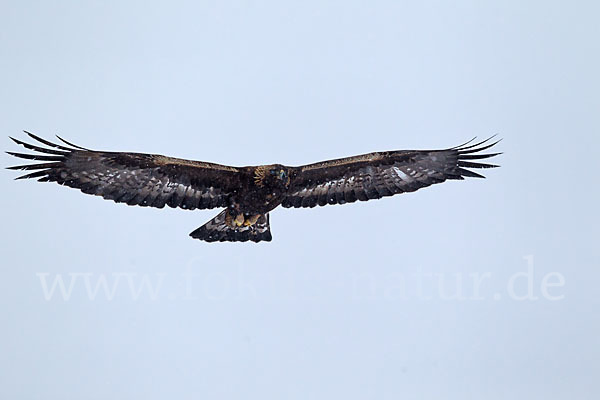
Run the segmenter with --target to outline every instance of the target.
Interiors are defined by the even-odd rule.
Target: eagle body
[[[58,137],[64,144],[57,144],[27,132],[30,138],[41,144],[31,144],[11,137],[14,142],[34,152],[32,153],[7,152],[16,157],[37,162],[12,167],[8,169],[32,171],[15,179],[35,178],[43,182],[54,182],[120,203],[161,208],[167,206],[189,210],[223,208],[217,216],[189,234],[194,238],[210,242],[221,241],[268,241],[272,239],[269,220],[269,212],[279,206],[301,208],[366,201],[412,191],[448,180],[459,180],[469,177],[484,178],[471,169],[498,167],[479,161],[501,153],[481,153],[499,142],[488,143],[491,138],[475,144],[466,143],[456,147],[438,150],[405,150],[378,152],[326,161],[295,167],[278,164],[240,167],[141,153],[96,151],[78,146]]]
[[[244,167],[242,168],[243,182],[239,191],[232,196],[232,202],[231,207],[235,208],[239,207],[239,211],[251,214],[261,214],[269,212],[281,204],[289,187],[290,180],[288,175],[289,168],[279,164],[267,165]]]

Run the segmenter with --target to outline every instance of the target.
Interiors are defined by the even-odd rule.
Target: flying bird
[[[161,208],[166,205],[187,210],[225,208],[217,216],[191,233],[191,237],[209,242],[222,241],[272,241],[268,212],[279,206],[301,208],[366,201],[412,191],[451,179],[461,180],[465,177],[484,178],[471,169],[498,167],[479,161],[502,153],[481,153],[499,142],[488,139],[471,145],[474,139],[462,145],[442,150],[407,150],[376,152],[295,167],[278,164],[236,167],[151,154],[96,151],[75,145],[57,136],[63,144],[53,143],[28,132],[24,132],[32,139],[40,143],[35,145],[10,137],[14,142],[34,152],[29,154],[10,152],[6,153],[19,158],[42,162],[10,167],[8,169],[32,171],[15,179],[37,178],[40,182],[54,182],[120,203]]]

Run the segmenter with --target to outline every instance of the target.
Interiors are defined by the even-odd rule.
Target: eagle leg
[[[232,228],[238,228],[243,226],[248,227],[255,225],[259,219],[261,215],[260,214],[254,215],[247,215],[243,213],[236,213],[235,211],[227,212],[225,219],[225,223]]]
[[[225,224],[231,228],[235,228],[239,227],[243,225],[245,220],[243,213],[237,214],[233,214],[229,212],[227,212],[225,218]]]
[[[262,214],[256,214],[258,215],[253,215],[246,218],[243,224],[245,226],[252,226],[257,222],[261,215]]]
[[[235,217],[234,222],[235,226],[239,227],[243,225],[245,221],[245,218],[243,213],[240,213]]]

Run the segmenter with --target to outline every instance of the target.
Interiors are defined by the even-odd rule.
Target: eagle
[[[485,178],[471,169],[493,168],[498,166],[479,161],[502,153],[481,153],[499,143],[491,138],[472,144],[475,139],[455,147],[438,150],[403,150],[376,152],[294,167],[278,164],[238,167],[144,153],[96,151],[75,145],[57,136],[61,144],[52,142],[25,131],[36,145],[10,137],[13,141],[34,153],[6,152],[15,157],[40,162],[8,167],[8,169],[32,171],[15,179],[37,178],[41,182],[54,182],[119,203],[160,208],[167,206],[186,210],[223,208],[219,215],[189,234],[193,238],[209,242],[251,242],[271,241],[269,212],[279,206],[287,208],[307,208],[375,199],[412,191],[448,180],[461,180],[466,177]]]

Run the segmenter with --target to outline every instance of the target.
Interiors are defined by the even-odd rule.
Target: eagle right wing
[[[470,169],[492,168],[496,165],[479,162],[479,160],[493,157],[502,153],[479,153],[494,146],[498,141],[487,144],[490,139],[468,146],[469,142],[457,147],[440,150],[405,150],[380,152],[322,162],[293,168],[290,188],[282,204],[283,207],[314,207],[318,205],[353,203],[358,200],[365,201],[417,190],[450,179],[464,179],[464,177],[484,177]]]
[[[186,209],[205,209],[228,206],[230,197],[240,186],[240,171],[234,167],[210,163],[180,159],[158,155],[122,152],[106,152],[89,150],[72,144],[60,138],[67,146],[52,143],[33,134],[25,132],[33,139],[49,147],[36,146],[11,137],[14,142],[37,153],[30,154],[7,152],[16,157],[44,162],[8,167],[14,170],[28,170],[35,171],[15,179],[37,178],[43,182],[56,182],[63,185],[79,189],[84,193],[101,196],[105,199],[127,204],[162,208],[166,205]]]

